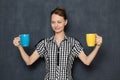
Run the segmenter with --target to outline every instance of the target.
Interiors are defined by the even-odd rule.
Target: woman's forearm
[[[96,46],[92,52],[87,56],[87,64],[90,65],[90,64],[93,60],[97,54],[100,47],[101,46],[97,45]]]
[[[29,56],[25,51],[21,45],[19,45],[18,48],[23,59],[27,65],[28,65],[32,64],[30,62],[30,57]]]

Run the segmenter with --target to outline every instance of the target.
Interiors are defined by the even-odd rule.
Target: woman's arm
[[[16,47],[18,47],[19,50],[22,57],[26,64],[27,65],[32,65],[40,56],[37,51],[37,50],[34,51],[31,56],[28,55],[23,48],[19,43],[20,39],[21,38],[18,37],[14,38],[13,43]]]
[[[100,47],[102,43],[102,37],[97,35],[96,38],[96,46],[92,52],[87,56],[86,55],[83,50],[78,56],[79,58],[84,64],[89,65],[90,65],[90,64],[93,60],[97,54]]]

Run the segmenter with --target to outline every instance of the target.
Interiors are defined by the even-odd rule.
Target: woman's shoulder
[[[45,43],[45,44],[49,42],[49,41],[53,39],[53,35],[52,37],[48,37],[40,39],[38,42],[39,43]]]
[[[79,41],[74,37],[69,36],[68,39],[70,41],[74,42]]]
[[[83,46],[79,40],[77,38],[73,37],[68,37],[69,42],[73,45],[77,44],[78,46],[78,44],[82,46]]]

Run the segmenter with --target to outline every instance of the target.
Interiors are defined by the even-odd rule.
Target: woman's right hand
[[[13,41],[14,46],[18,47],[19,45],[20,47],[20,37],[15,37]]]

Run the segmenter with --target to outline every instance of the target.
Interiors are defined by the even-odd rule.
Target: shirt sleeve
[[[39,41],[39,42],[36,46],[36,50],[37,50],[41,58],[42,57],[43,57],[46,50],[45,47],[45,40],[43,40]]]
[[[83,48],[81,44],[76,40],[75,39],[74,45],[72,49],[72,52],[75,57],[78,57],[78,54],[82,52],[83,50]]]

